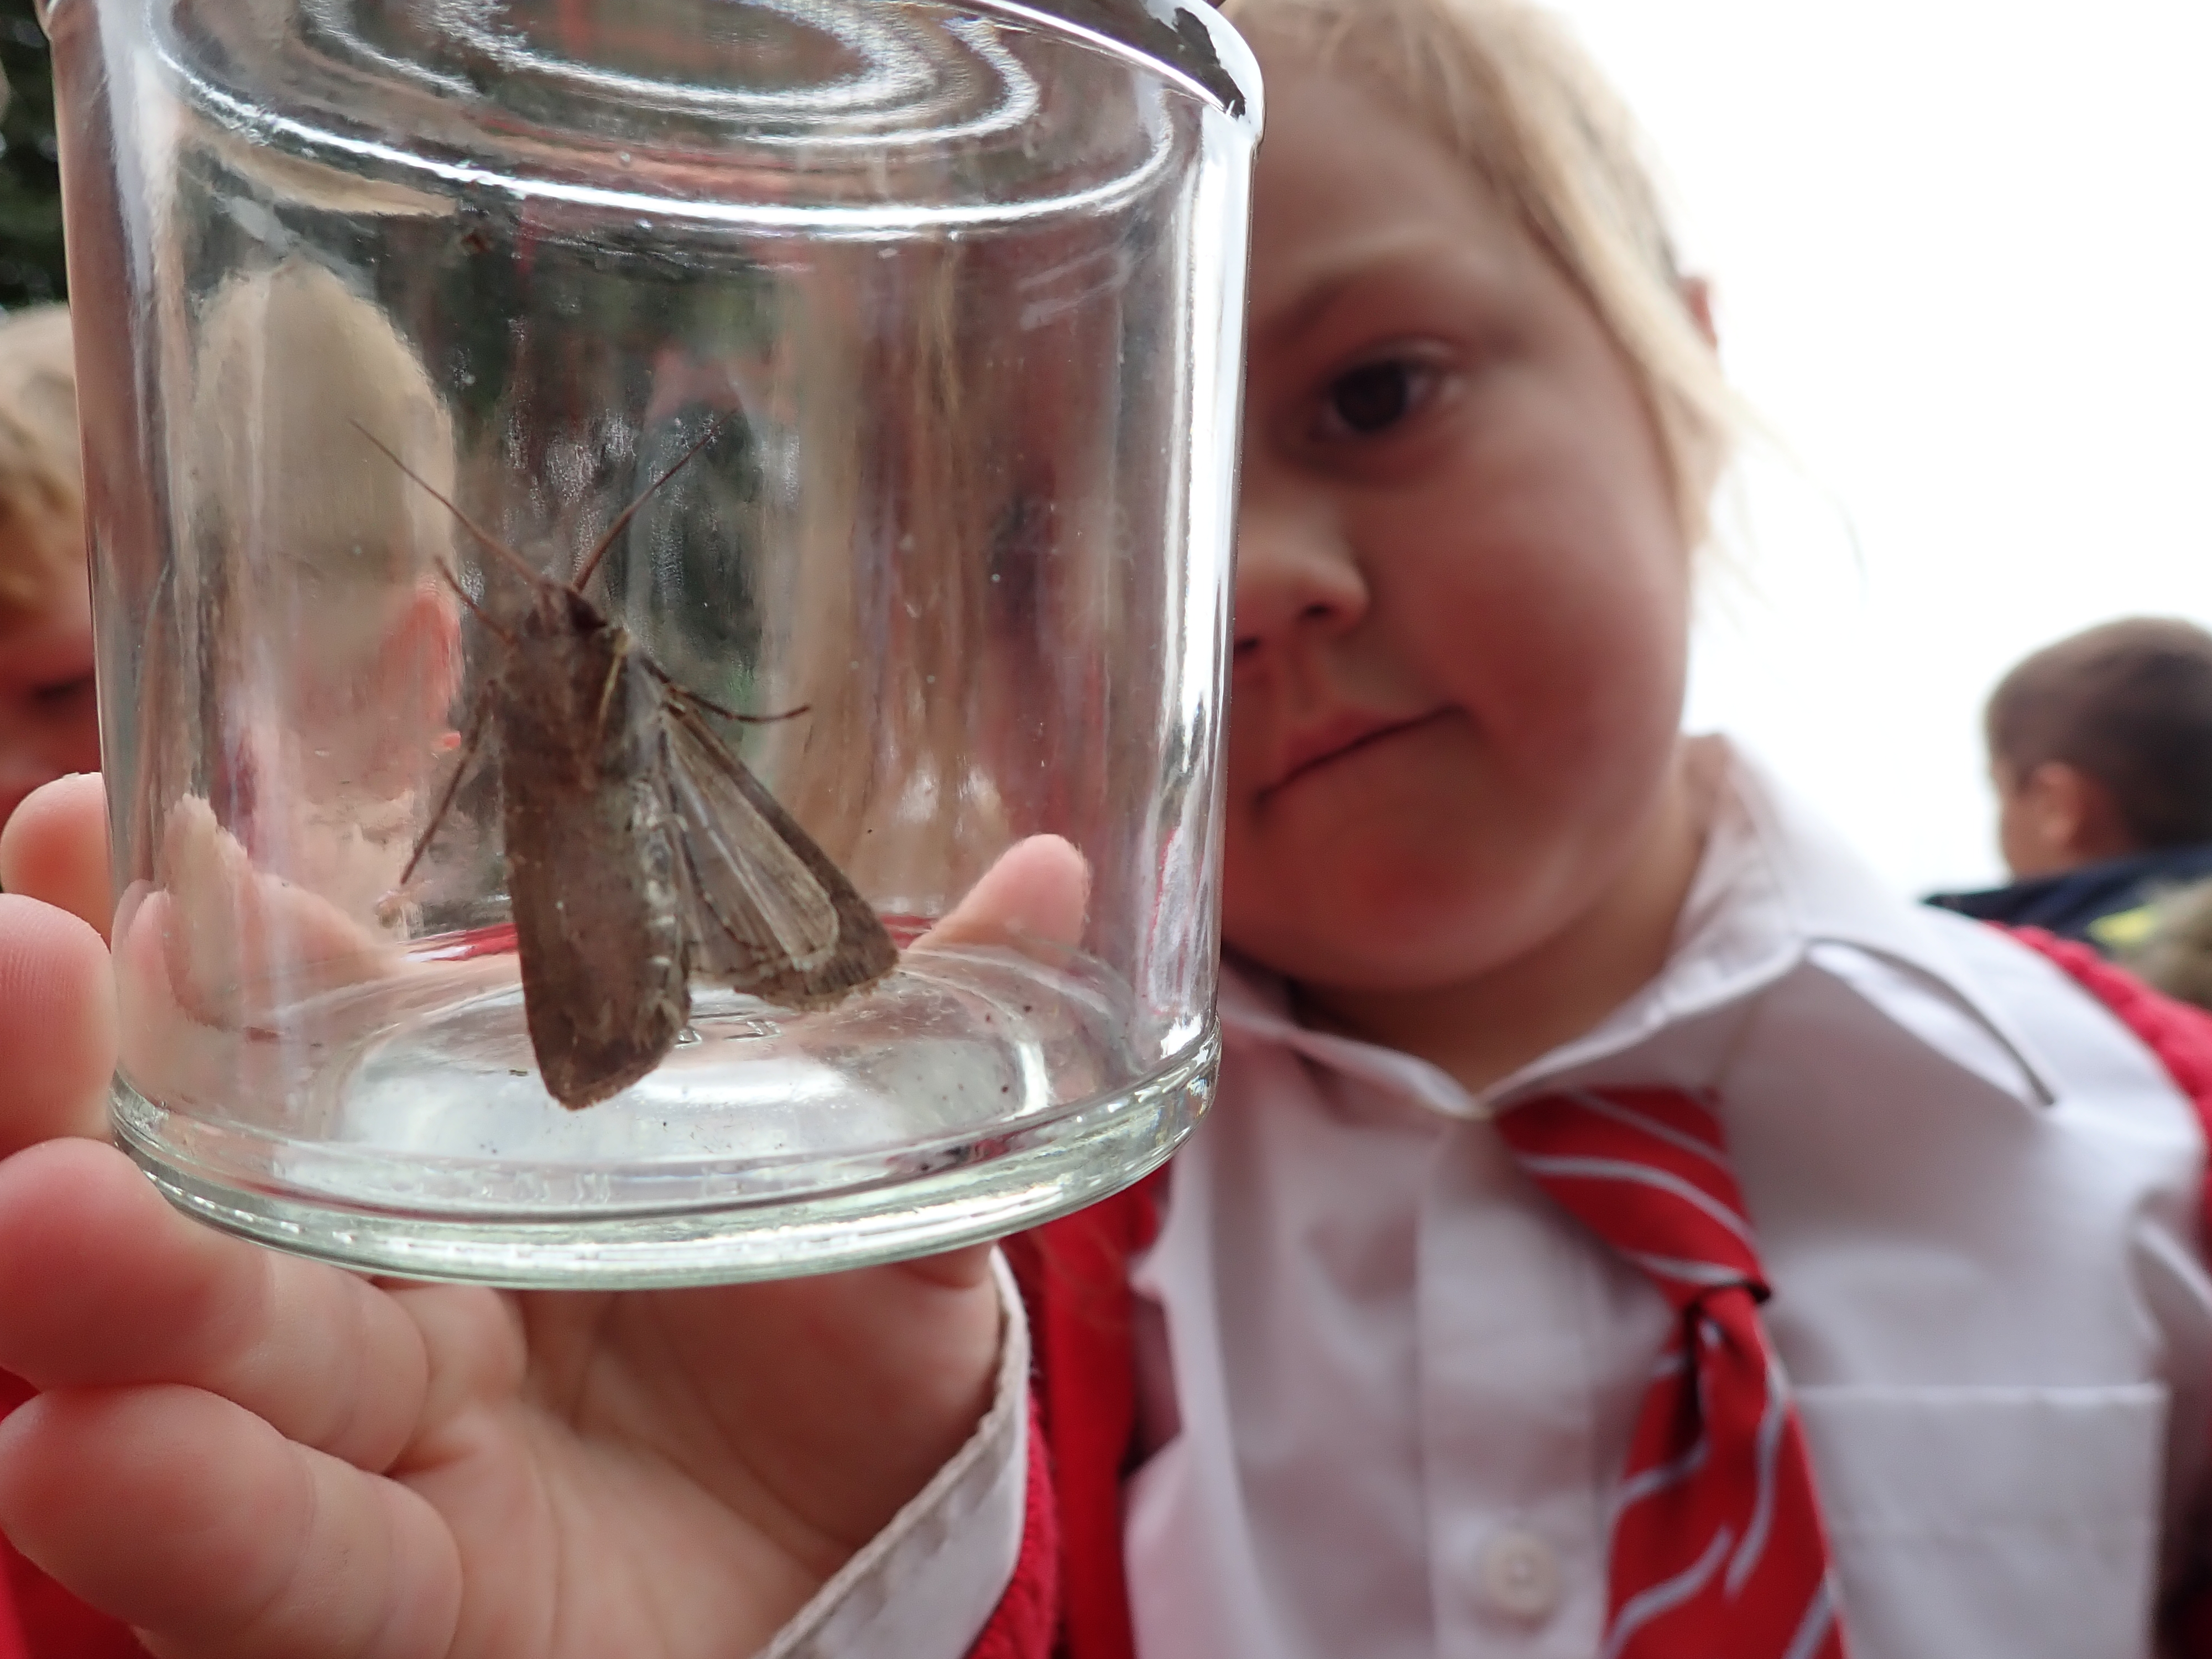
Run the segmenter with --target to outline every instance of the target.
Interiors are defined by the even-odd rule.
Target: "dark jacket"
[[[2147,939],[2154,929],[2153,902],[2171,890],[2212,876],[2212,842],[2160,849],[2102,861],[1987,890],[1932,895],[1926,902],[1980,920],[2013,927],[2031,927],[2089,943],[2109,956],[2123,952]]]

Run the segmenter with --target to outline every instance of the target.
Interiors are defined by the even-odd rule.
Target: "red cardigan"
[[[1036,1363],[1027,1510],[1015,1577],[968,1659],[1133,1659],[1133,1640],[1121,1553],[1120,1491],[1133,1457],[1136,1405],[1127,1264],[1157,1230],[1157,1179],[1006,1243],[1029,1312]],[[2212,1144],[2212,1016],[2155,993],[2081,945],[2028,931],[2019,934],[2096,995],[2150,1048],[2193,1103]],[[0,1659],[144,1659],[127,1628],[76,1603],[0,1541]],[[2169,1638],[2184,1659],[2212,1659],[2212,1593],[2199,1591],[2166,1614]],[[18,1381],[0,1372],[0,1416],[29,1395]],[[2212,1182],[2208,1182],[2205,1237],[2212,1240]]]

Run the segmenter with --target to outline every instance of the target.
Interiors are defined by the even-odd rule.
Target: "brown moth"
[[[451,511],[471,538],[524,580],[529,598],[517,615],[494,617],[447,577],[501,647],[500,659],[467,722],[456,769],[400,879],[403,887],[441,826],[480,745],[487,744],[498,766],[504,842],[527,1026],[544,1085],[568,1109],[583,1109],[621,1091],[659,1066],[687,1025],[695,974],[788,1009],[825,1007],[883,977],[898,952],[880,919],[845,876],[720,738],[706,715],[745,721],[787,718],[736,715],[675,684],[584,592],[604,556],[644,501],[706,446],[703,439],[626,507],[566,583],[550,578],[486,532],[372,434],[368,440]]]

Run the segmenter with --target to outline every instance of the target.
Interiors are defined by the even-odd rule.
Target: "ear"
[[[2051,874],[2139,850],[2124,825],[2111,792],[2100,780],[2068,763],[2051,761],[2037,765],[2004,799],[2002,816],[2005,859],[2017,878]]]
[[[1717,350],[1717,334],[1714,319],[1711,285],[1709,278],[1695,276],[1686,276],[1679,278],[1679,287],[1683,303],[1708,345]]]

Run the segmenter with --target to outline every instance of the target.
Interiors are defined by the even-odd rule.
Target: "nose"
[[[1235,665],[1240,669],[1254,666],[1308,641],[1316,641],[1349,631],[1366,615],[1370,601],[1368,582],[1332,515],[1307,504],[1255,500],[1249,490],[1239,514],[1235,588]]]

